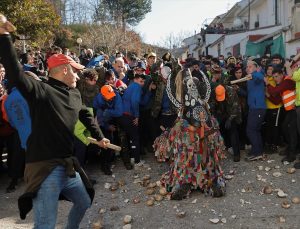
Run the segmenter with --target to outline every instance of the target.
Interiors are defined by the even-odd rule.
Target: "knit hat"
[[[220,102],[225,100],[225,91],[226,91],[224,87],[225,86],[219,85],[215,88],[216,100]]]
[[[216,64],[213,64],[211,67],[211,71],[214,73],[221,73],[222,71],[222,70],[220,66]]]
[[[102,85],[100,92],[101,90],[101,95],[107,100],[109,100],[116,96],[116,95],[113,89],[110,85],[104,85],[103,87]]]
[[[148,58],[152,57],[156,57],[156,53],[152,52],[150,52],[147,57]]]
[[[133,68],[137,69],[139,68],[145,70],[146,70],[146,66],[144,62],[142,61],[138,61],[136,66]]]

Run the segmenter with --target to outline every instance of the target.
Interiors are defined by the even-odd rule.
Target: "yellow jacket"
[[[277,105],[273,104],[266,96],[266,103],[267,109],[277,109],[281,107],[282,105],[282,103],[281,103]],[[276,83],[272,76],[266,76],[268,80],[268,82],[271,86],[275,87],[276,85]]]
[[[296,103],[295,101],[296,106],[300,106],[300,68],[294,72],[292,78],[296,83]]]

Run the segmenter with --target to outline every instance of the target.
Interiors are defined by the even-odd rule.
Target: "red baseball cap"
[[[65,64],[69,64],[73,67],[78,70],[81,70],[85,68],[86,67],[82,65],[78,63],[77,63],[70,57],[63,54],[54,54],[49,58],[47,62],[49,70],[55,67]]]

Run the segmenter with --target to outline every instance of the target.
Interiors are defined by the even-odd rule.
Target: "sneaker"
[[[134,169],[139,169],[143,167],[145,163],[145,161],[144,160],[140,160],[140,162],[134,164]]]
[[[245,148],[245,150],[249,150],[253,147],[251,145],[247,145],[246,143]]]
[[[286,156],[280,161],[282,162],[287,161],[288,162],[292,162],[296,160],[296,157],[294,156]]]
[[[300,162],[298,162],[294,164],[294,168],[296,169],[300,169]]]
[[[261,155],[252,155],[246,158],[247,161],[253,161],[262,160],[263,158],[263,156]]]
[[[130,158],[130,162],[133,166],[135,163],[135,159],[134,158]]]
[[[128,170],[132,170],[133,169],[133,165],[130,163],[124,163],[125,168]]]
[[[136,166],[140,167],[144,166],[144,161],[140,161],[140,162],[133,164]]]

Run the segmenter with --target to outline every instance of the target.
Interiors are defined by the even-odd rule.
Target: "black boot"
[[[233,161],[235,162],[239,162],[240,160],[240,154],[236,155],[234,155]]]
[[[101,170],[103,171],[105,175],[112,175],[112,173],[111,166],[109,164],[105,164],[101,166]]]
[[[211,189],[212,193],[212,196],[215,197],[221,197],[225,195],[226,190],[226,186],[225,181],[221,178],[216,178],[213,182]]]
[[[16,189],[16,187],[14,186],[16,186],[18,182],[16,181],[19,179],[15,178],[12,178],[12,179],[9,185],[6,190],[7,193],[11,193],[15,191]]]
[[[124,131],[120,129],[119,132],[120,144],[122,148],[122,149],[120,153],[122,161],[123,161],[124,165],[127,170],[131,170],[133,169],[133,165],[131,164],[130,157],[130,152],[129,147],[128,140]]]
[[[191,184],[184,184],[182,185],[172,193],[171,198],[171,200],[181,200],[187,197],[189,194],[191,190]]]
[[[125,167],[127,170],[131,170],[133,169],[133,165],[131,163],[130,159],[130,155],[129,150],[124,149],[124,150],[121,151],[121,157]]]

